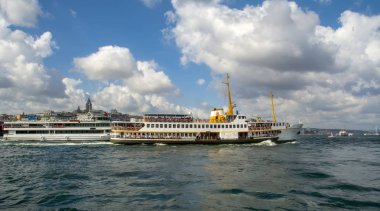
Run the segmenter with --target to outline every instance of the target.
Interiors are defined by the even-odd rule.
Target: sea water
[[[111,144],[107,142],[93,143],[70,143],[0,142],[0,209],[13,210],[63,210],[67,209],[78,210],[185,210],[254,210],[258,209],[271,210],[335,210],[339,209],[368,210],[380,210],[380,137],[368,137],[360,136],[336,138],[330,138],[319,136],[302,136],[300,140],[285,144],[277,144],[267,141],[258,144],[240,145],[186,145],[182,146],[160,145],[139,145],[131,146]]]

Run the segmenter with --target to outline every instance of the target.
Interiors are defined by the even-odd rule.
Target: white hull
[[[283,130],[281,130],[281,132],[278,137],[279,137],[278,141],[290,141],[297,140],[297,139],[301,132],[303,124],[295,124],[290,127]]]
[[[3,138],[3,140],[8,141],[73,141],[77,142],[82,141],[84,142],[89,141],[109,141],[110,139],[110,135],[106,134],[76,134],[42,134],[44,135],[38,134],[27,134],[13,135],[5,134]]]

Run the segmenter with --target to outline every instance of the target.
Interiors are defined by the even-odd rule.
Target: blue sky
[[[165,112],[183,113],[190,112],[199,117],[207,117],[209,110],[215,107],[225,107],[227,102],[222,83],[225,73],[230,73],[233,97],[239,111],[252,116],[270,117],[270,105],[268,94],[271,90],[276,96],[276,109],[279,120],[294,122],[303,121],[307,127],[371,129],[380,124],[380,56],[380,2],[372,0],[308,0],[292,1],[272,0],[268,1],[222,0],[176,0],[86,1],[68,0],[12,1],[2,0],[0,4],[0,52],[7,55],[0,62],[0,96],[1,100],[0,113],[41,112],[48,110],[74,110],[79,105],[83,106],[88,95],[93,100],[95,108],[107,110],[114,108],[126,113]]]

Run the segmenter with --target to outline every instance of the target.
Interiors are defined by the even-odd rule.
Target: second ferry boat
[[[57,119],[51,120],[29,121],[12,121],[4,122],[3,126],[4,128],[4,135],[3,139],[6,141],[65,141],[72,142],[95,141],[109,141],[110,137],[111,123],[109,117],[88,112],[84,114],[78,114],[76,119],[62,120]]]
[[[265,121],[260,118],[250,119],[246,115],[234,114],[234,105],[232,104],[229,79],[228,73],[226,81],[228,95],[229,107],[227,113],[222,109],[212,109],[209,119],[195,119],[192,115],[182,114],[146,114],[140,117],[132,118],[128,121],[112,121],[111,142],[122,144],[154,144],[158,143],[169,144],[227,144],[258,143],[267,140],[278,142],[294,141],[300,133],[303,124],[297,124],[292,126],[288,123],[276,121],[274,110],[273,95],[272,98],[272,108],[273,120],[269,120]]]

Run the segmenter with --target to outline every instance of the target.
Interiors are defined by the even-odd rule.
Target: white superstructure
[[[112,122],[112,127],[111,142],[118,143],[132,144],[139,143],[171,143],[169,144],[182,143],[208,143],[212,144],[217,143],[250,143],[261,140],[265,138],[269,138],[275,141],[289,141],[296,140],[297,136],[301,133],[302,124],[298,124],[291,126],[287,123],[276,121],[274,109],[273,95],[271,93],[272,105],[272,110],[273,120],[265,121],[260,118],[248,119],[247,116],[233,113],[235,105],[232,103],[229,80],[229,77],[227,73],[226,83],[228,93],[228,111],[225,112],[222,108],[215,108],[211,111],[209,119],[194,119],[191,115],[177,114],[146,114],[138,118],[131,119],[130,121],[116,121]]]
[[[100,116],[93,116],[90,112],[84,115],[78,115],[78,118],[74,120],[56,120],[34,121],[18,121],[4,122],[4,135],[3,139],[7,141],[109,141],[110,138],[111,122],[108,117]]]
[[[130,121],[113,121],[112,126],[111,141],[116,142],[123,141],[142,140],[140,141],[149,140],[178,140],[179,142],[182,140],[192,141],[201,140],[218,140],[222,141],[227,140],[248,140],[263,137],[278,137],[277,141],[291,141],[296,139],[300,132],[302,124],[291,126],[289,124],[281,122],[265,121],[258,119],[249,119],[244,115],[234,115],[226,116],[225,121],[213,122],[207,119],[193,119],[191,115],[168,114],[145,114],[144,117],[131,119]],[[211,118],[215,117],[213,111]]]

